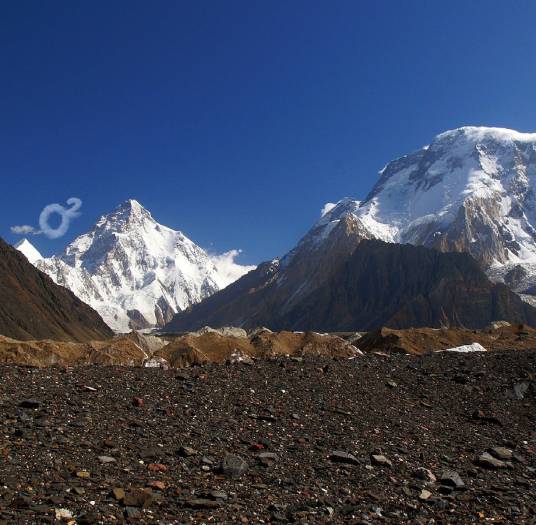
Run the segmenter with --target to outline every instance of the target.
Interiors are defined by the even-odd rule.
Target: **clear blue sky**
[[[132,196],[144,204],[161,223],[180,229],[198,243],[214,251],[243,248],[242,262],[258,262],[286,252],[316,219],[323,204],[347,196],[362,198],[376,181],[378,171],[388,161],[428,143],[438,132],[463,125],[491,125],[536,132],[536,1],[452,0],[209,1],[195,2],[163,1],[19,1],[3,3],[0,27],[0,235],[12,243],[19,239],[8,230],[12,224],[36,224],[42,207],[74,196],[83,199],[82,214],[64,237],[52,241],[37,235],[30,240],[46,254],[60,252],[66,243],[123,200]]]

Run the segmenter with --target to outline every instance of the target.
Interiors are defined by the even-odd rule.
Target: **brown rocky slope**
[[[369,330],[384,326],[395,328],[455,326],[481,329],[497,319],[536,326],[536,309],[528,305],[504,285],[492,283],[471,256],[465,253],[443,253],[423,247],[385,243],[381,241],[363,239],[358,231],[353,231],[347,218],[347,223],[341,222],[338,226],[346,235],[346,251],[340,251],[337,257],[330,256],[330,250],[315,255],[318,265],[302,265],[295,255],[288,263],[262,265],[228,287],[176,316],[164,329],[170,331],[190,331],[205,325],[216,327],[227,325],[241,326],[247,328],[263,325],[275,330],[297,330],[344,331]],[[303,268],[311,270],[303,274]]]
[[[282,355],[303,356],[302,355],[346,358],[356,356],[359,352],[351,343],[337,336],[312,333],[301,333],[260,331],[248,337],[225,336],[217,333],[189,334],[174,338],[169,342],[161,338],[154,338],[134,332],[126,335],[117,336],[103,341],[92,341],[83,343],[47,340],[22,341],[0,336],[0,364],[13,364],[37,367],[59,366],[68,367],[99,364],[103,365],[148,366],[180,368],[213,363],[250,361],[254,358],[271,358]]]
[[[85,341],[110,337],[113,333],[97,312],[77,298],[72,292],[56,284],[47,276],[38,270],[18,251],[0,239],[0,334],[9,337],[24,340],[49,338],[66,341]]]

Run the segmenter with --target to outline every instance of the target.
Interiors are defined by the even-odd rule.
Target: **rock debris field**
[[[399,354],[370,354],[352,359],[331,359],[315,357],[265,359],[249,364],[207,365],[180,370],[106,366],[36,368],[12,366],[0,367],[1,462],[0,467],[0,524],[68,523],[85,524],[138,523],[142,524],[393,523],[431,524],[446,523],[536,523],[536,351],[469,354],[437,353],[417,357]]]

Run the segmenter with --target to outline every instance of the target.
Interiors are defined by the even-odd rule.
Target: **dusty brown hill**
[[[338,331],[370,330],[383,326],[394,328],[455,326],[470,328],[483,328],[495,320],[504,320],[536,326],[536,309],[526,304],[505,285],[492,283],[471,256],[465,253],[442,253],[428,248],[386,243],[375,240],[363,240],[360,231],[352,229],[352,224],[340,222],[340,238],[333,246],[339,248],[336,258],[328,250],[314,255],[314,262],[302,260],[306,253],[314,254],[312,249],[279,265],[265,264],[220,292],[179,314],[166,326],[165,330],[188,331],[207,325],[215,327],[233,325],[248,328],[263,325],[275,330],[305,330]]]
[[[227,336],[209,332],[201,335],[190,334],[176,338],[168,344],[160,339],[157,344],[149,337],[140,334],[116,336],[107,340],[82,343],[48,340],[22,341],[0,336],[0,364],[14,364],[41,367],[56,365],[61,366],[76,366],[97,364],[106,365],[142,366],[154,361],[161,364],[160,358],[165,359],[167,367],[179,368],[209,363],[223,363],[227,361],[239,361],[250,358],[263,358],[281,355],[336,357],[351,357],[357,354],[356,348],[340,337],[313,333],[267,332],[260,333],[251,338]]]
[[[121,336],[102,341],[94,341],[83,343],[47,340],[29,341],[21,341],[2,336],[0,336],[0,364],[14,364],[41,367],[56,365],[63,366],[74,366],[95,364],[112,365],[141,366],[147,357],[146,353],[128,336]]]
[[[429,328],[398,330],[384,328],[369,333],[357,340],[349,334],[344,334],[347,339],[334,335],[311,332],[271,332],[267,330],[259,330],[246,337],[231,336],[212,332],[187,334],[175,338],[168,343],[161,339],[156,342],[152,338],[140,334],[116,336],[107,340],[82,343],[48,340],[20,341],[0,336],[0,364],[8,364],[44,367],[56,365],[67,367],[89,365],[156,366],[179,368],[215,363],[249,361],[253,358],[259,360],[287,356],[326,358],[353,358],[359,354],[356,346],[365,353],[384,352],[389,354],[396,353],[424,354],[477,342],[490,351],[527,350],[536,348],[536,330],[517,325],[477,331],[458,328],[448,329],[435,329]]]
[[[22,340],[41,339],[47,338],[68,341],[88,341],[92,339],[102,339],[112,336],[113,332],[104,322],[97,312],[77,298],[72,292],[56,284],[46,275],[38,270],[19,252],[0,239],[0,334]]]
[[[514,326],[503,326],[499,328],[479,331],[460,328],[443,329],[424,328],[401,330],[382,328],[365,334],[356,344],[363,352],[372,352],[376,351],[417,354],[424,354],[479,342],[488,351],[526,350],[536,348],[536,330],[522,325]]]
[[[336,336],[319,334],[312,332],[303,333],[263,331],[250,338],[223,336],[216,333],[208,333],[198,336],[189,334],[177,338],[169,344],[156,352],[155,356],[164,358],[173,367],[183,367],[208,363],[222,363],[233,359],[238,360],[249,357],[262,358],[268,358],[280,355],[302,356],[345,357],[351,357],[356,355],[356,348],[341,338]]]

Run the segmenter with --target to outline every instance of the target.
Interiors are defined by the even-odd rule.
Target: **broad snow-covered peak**
[[[14,245],[15,248],[25,255],[28,260],[32,264],[43,258],[39,251],[32,245],[29,240],[25,238],[20,241]]]
[[[358,215],[380,230],[391,231],[383,240],[411,241],[415,228],[427,224],[434,224],[438,232],[457,218],[461,207],[473,205],[478,201],[495,208],[498,216],[519,215],[520,207],[532,214],[534,208],[531,188],[536,178],[536,134],[525,134],[498,128],[465,127],[439,134],[430,145],[416,152],[391,162],[381,171],[379,180],[360,208]]]
[[[515,141],[518,142],[536,142],[536,133],[526,133],[506,128],[477,126],[465,126],[444,132],[436,136],[433,142],[461,138],[473,143],[490,141],[499,142]]]
[[[488,269],[519,264],[536,264],[536,133],[523,133],[502,128],[480,127],[463,127],[442,133],[434,138],[428,146],[390,162],[381,170],[379,179],[362,203],[348,198],[324,207],[321,217],[299,244],[303,246],[330,246],[323,241],[332,237],[332,232],[343,217],[351,215],[363,238],[376,238],[390,242],[420,244],[444,251],[468,251]]]

